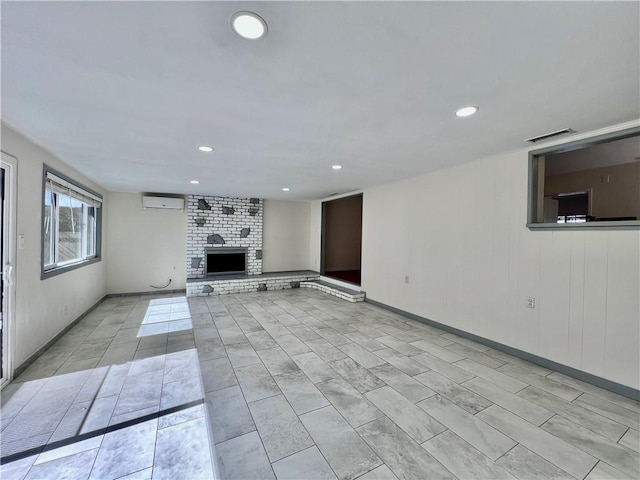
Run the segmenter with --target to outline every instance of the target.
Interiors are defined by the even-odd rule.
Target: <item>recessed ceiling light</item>
[[[476,113],[479,109],[479,107],[475,106],[469,106],[458,109],[456,112],[456,116],[461,117],[467,117],[472,115]]]
[[[207,146],[199,146],[198,149],[203,152],[212,152],[214,150],[213,147]]]
[[[333,164],[332,169],[337,170],[339,170],[343,168],[342,165],[334,165]]]
[[[255,40],[264,36],[267,31],[267,24],[262,18],[253,12],[242,11],[240,12],[236,12],[231,18],[231,27],[238,35],[246,39]]]
[[[198,184],[201,183],[197,180],[191,180],[190,183],[193,184]]]
[[[288,192],[290,189],[288,187],[284,187],[283,186],[282,191]]]

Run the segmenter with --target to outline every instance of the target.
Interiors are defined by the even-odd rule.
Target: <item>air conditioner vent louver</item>
[[[574,133],[574,130],[570,128],[566,128],[551,132],[541,135],[526,139],[527,142],[535,143],[544,140],[554,137],[570,133]]]
[[[156,194],[143,194],[142,200],[143,208],[148,209],[180,210],[184,210],[185,206],[185,201],[183,196],[172,196]]]

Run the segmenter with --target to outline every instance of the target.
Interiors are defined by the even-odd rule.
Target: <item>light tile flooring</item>
[[[60,340],[12,384],[2,391],[2,478],[137,478],[313,479],[429,479],[640,478],[640,403],[365,303],[352,304],[313,290],[302,289],[202,298],[166,297],[127,297],[107,299]],[[217,473],[212,469],[212,454],[216,457]]]

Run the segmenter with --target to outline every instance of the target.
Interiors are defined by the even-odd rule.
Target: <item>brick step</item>
[[[203,279],[187,279],[187,297],[219,295],[261,291],[267,291],[293,288],[300,282],[313,280],[319,277],[318,273],[310,271],[294,271],[290,272],[279,272],[256,275],[243,275],[245,276],[232,275]]]
[[[366,296],[365,292],[361,292],[333,284],[320,280],[314,280],[310,281],[304,281],[300,282],[300,288],[312,288],[348,301],[354,303],[364,301]]]

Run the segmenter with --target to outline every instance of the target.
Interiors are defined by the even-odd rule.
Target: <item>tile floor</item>
[[[313,290],[301,289],[203,298],[165,297],[125,297],[108,299],[70,331],[2,393],[2,478],[147,479],[151,478],[296,479],[429,479],[640,478],[640,403],[365,303],[352,304]]]

